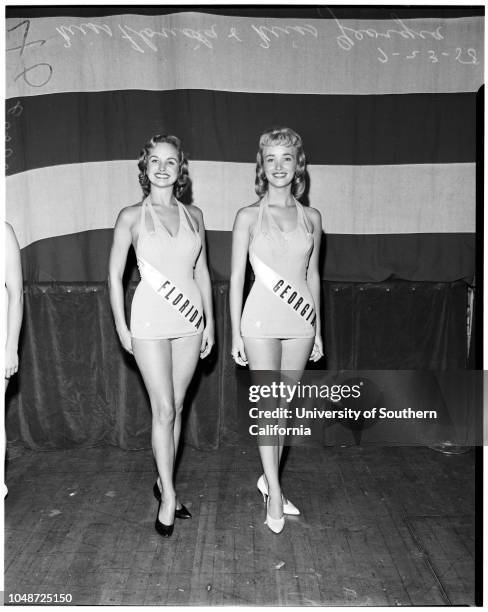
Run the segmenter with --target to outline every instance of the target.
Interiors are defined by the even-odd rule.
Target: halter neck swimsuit
[[[313,238],[302,205],[294,199],[297,211],[297,227],[290,232],[283,232],[278,226],[269,209],[266,195],[260,203],[257,223],[249,245],[249,257],[255,276],[255,281],[244,306],[241,322],[241,333],[243,337],[262,338],[307,338],[315,336],[315,310],[314,303],[307,284],[307,271],[310,257],[313,247]]]
[[[201,333],[204,326],[201,296],[199,288],[194,278],[194,267],[202,246],[200,238],[189,213],[185,210],[184,205],[177,201],[179,216],[179,228],[173,237],[160,221],[151,203],[150,197],[146,197],[141,206],[139,232],[136,253],[141,280],[137,287],[132,301],[130,327],[132,337],[142,339],[155,339],[174,338]],[[152,222],[153,231],[149,231],[146,220],[148,211]]]

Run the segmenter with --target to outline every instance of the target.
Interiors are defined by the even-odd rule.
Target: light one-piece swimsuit
[[[155,339],[174,338],[201,333],[204,327],[201,293],[194,277],[194,267],[202,247],[200,237],[189,214],[178,200],[179,222],[178,230],[173,237],[160,221],[151,203],[150,196],[142,202],[136,253],[141,278],[133,297],[131,309],[130,328],[132,337],[142,339]],[[148,212],[152,221],[153,231],[149,231],[147,225]]]
[[[309,228],[302,205],[294,199],[297,210],[297,227],[290,232],[282,232],[268,209],[268,200],[265,196],[260,203],[257,223],[249,245],[249,257],[255,276],[255,280],[244,306],[241,321],[241,333],[243,337],[264,338],[307,338],[315,336],[315,311],[313,299],[307,284],[307,270],[313,246],[313,236]]]

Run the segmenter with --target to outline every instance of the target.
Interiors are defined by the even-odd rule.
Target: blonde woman
[[[257,159],[255,189],[259,198],[257,202],[239,210],[233,228],[230,306],[232,325],[232,355],[238,365],[248,364],[251,370],[294,371],[299,376],[305,367],[307,360],[317,361],[323,354],[320,324],[320,282],[318,263],[322,226],[320,213],[316,209],[303,207],[298,201],[305,188],[305,172],[306,162],[301,137],[289,128],[280,128],[264,132],[260,138]],[[279,470],[283,447],[283,439],[277,446],[259,446],[264,474],[258,479],[257,487],[267,501],[266,525],[276,534],[284,528],[284,513],[299,514],[299,510],[283,496],[279,479]],[[255,281],[242,311],[245,270],[248,255],[253,268]]]

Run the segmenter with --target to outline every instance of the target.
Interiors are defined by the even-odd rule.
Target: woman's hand
[[[323,344],[322,339],[320,335],[316,335],[314,340],[314,344],[312,350],[309,360],[315,362],[321,359],[324,355]]]
[[[19,362],[17,349],[8,349],[7,347],[5,357],[5,379],[8,379],[18,371],[18,364]]]
[[[200,353],[200,358],[203,359],[210,353],[213,346],[215,342],[215,338],[214,329],[212,325],[207,325],[204,329],[202,336],[201,346]]]
[[[130,331],[126,328],[122,330],[117,330],[118,332],[119,339],[123,348],[132,355],[133,355],[131,336]]]
[[[235,361],[238,365],[245,366],[248,362],[245,352],[244,343],[241,336],[236,337],[238,338],[233,339],[232,346],[231,354]]]

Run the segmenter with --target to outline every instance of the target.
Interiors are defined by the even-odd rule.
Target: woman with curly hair
[[[311,207],[303,207],[297,200],[304,193],[306,160],[300,136],[288,127],[265,131],[260,138],[257,159],[255,188],[259,201],[239,210],[233,227],[230,305],[232,328],[232,356],[238,365],[249,364],[250,369],[284,371],[299,377],[304,370],[307,360],[317,361],[324,355],[320,329],[320,283],[318,263],[322,225],[320,213]],[[278,445],[259,445],[264,474],[258,478],[257,486],[267,503],[266,525],[276,534],[284,528],[284,514],[299,514],[299,510],[282,494],[279,478],[279,471],[284,439],[280,437]],[[256,278],[242,312],[243,288],[248,254]]]
[[[185,394],[199,359],[208,355],[214,343],[214,330],[210,279],[206,261],[204,224],[201,210],[193,205],[183,205],[178,199],[189,184],[188,165],[178,137],[158,134],[146,143],[139,156],[139,179],[144,197],[143,202],[124,208],[119,214],[116,222],[109,266],[110,299],[117,332],[123,348],[134,356],[148,392],[152,411],[152,446],[159,476],[154,486],[154,493],[160,503],[155,524],[156,531],[165,538],[172,535],[175,518],[190,518],[191,514],[177,499],[173,479],[174,466],[181,430],[181,417]],[[122,279],[130,244],[135,248],[141,279],[133,297],[129,331],[125,318]]]

